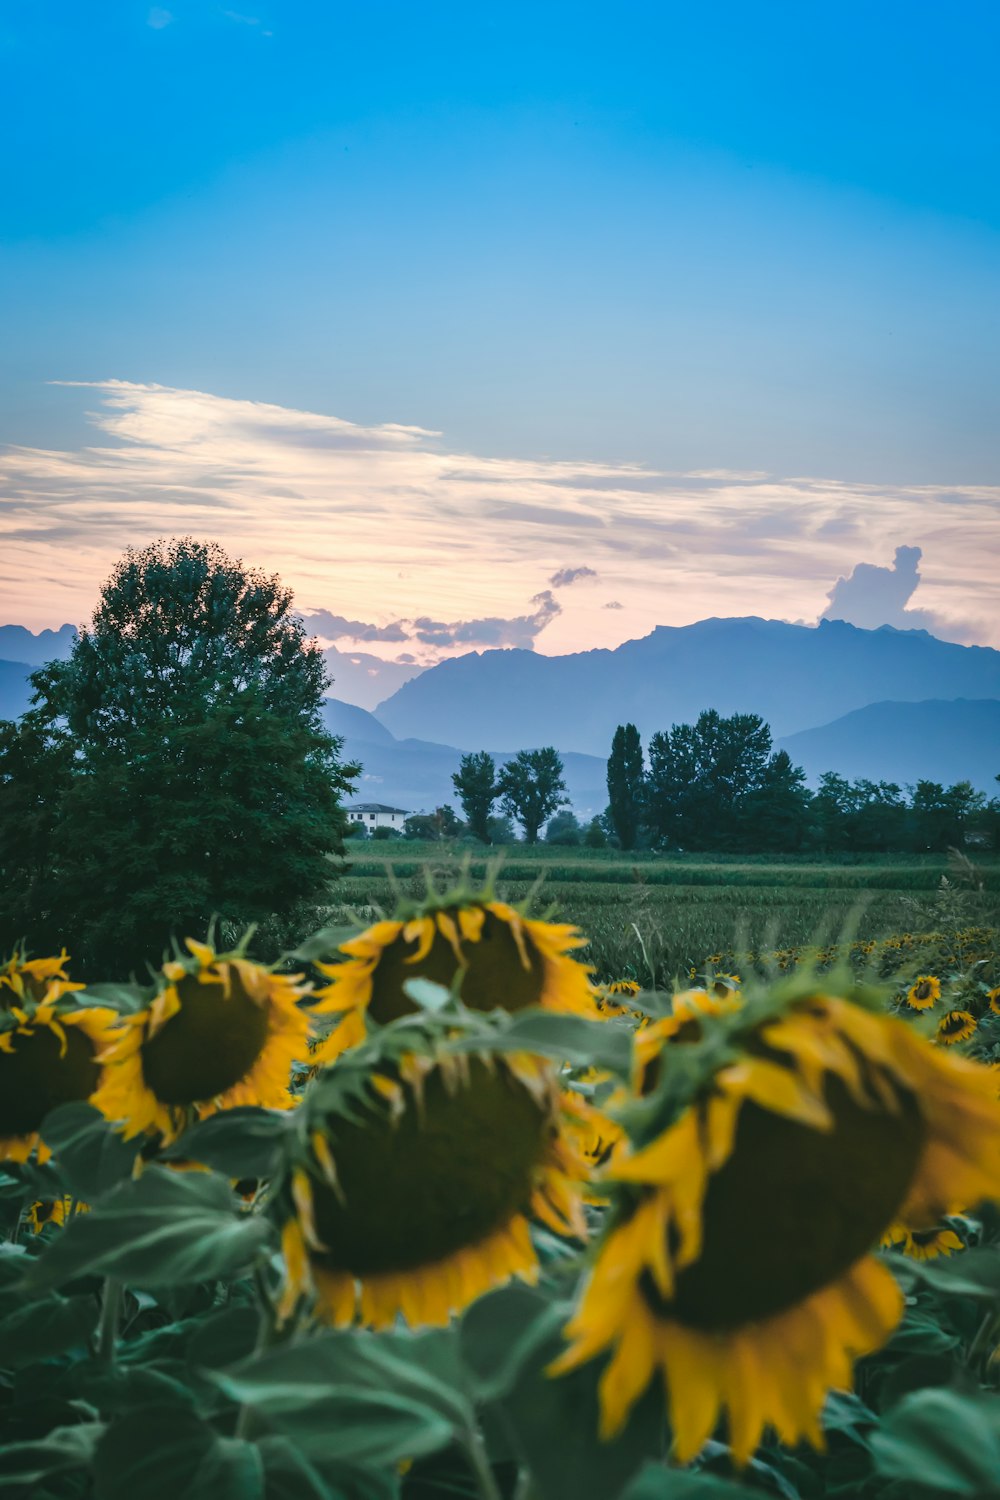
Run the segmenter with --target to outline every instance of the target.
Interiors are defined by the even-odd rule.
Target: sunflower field
[[[898,1500],[1000,1495],[1000,981],[987,933],[949,952],[899,941],[914,962],[893,976],[878,954],[800,953],[761,966],[721,954],[671,989],[643,989],[633,977],[598,984],[580,931],[466,887],[403,902],[393,918],[322,931],[271,965],[191,939],[143,985],[76,983],[69,955],[11,955],[0,980],[0,1494],[54,1500],[724,1500],[746,1494]]]

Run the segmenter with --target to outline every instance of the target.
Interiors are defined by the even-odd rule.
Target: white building
[[[408,811],[383,804],[373,803],[361,803],[347,806],[345,810],[350,821],[363,824],[370,835],[376,828],[385,827],[402,832],[405,819],[410,815]]]

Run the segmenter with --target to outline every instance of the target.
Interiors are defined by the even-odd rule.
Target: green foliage
[[[647,819],[663,844],[688,849],[762,850],[799,848],[804,841],[809,801],[802,772],[795,769],[785,753],[772,754],[770,727],[756,714],[739,713],[726,718],[713,710],[702,712],[695,725],[677,725],[650,738],[647,789]]]
[[[501,845],[512,844],[517,841],[517,834],[511,818],[505,814],[491,816],[488,821],[489,842],[493,845]]]
[[[469,831],[483,843],[491,843],[490,822],[493,806],[499,793],[495,761],[487,751],[463,754],[458,772],[451,776],[456,791],[459,796]]]
[[[521,843],[508,851],[497,877],[499,894],[517,904],[542,882],[540,900],[562,919],[577,923],[591,941],[581,957],[594,965],[601,981],[633,975],[667,989],[714,957],[715,967],[738,970],[748,951],[760,956],[761,967],[783,966],[808,949],[834,946],[847,931],[858,944],[877,942],[895,934],[934,935],[930,940],[871,952],[858,947],[852,960],[860,970],[875,964],[880,974],[963,971],[980,957],[982,945],[955,941],[955,933],[979,927],[988,935],[1000,925],[1000,860],[977,857],[977,883],[962,890],[960,911],[952,915],[941,909],[940,888],[949,866],[943,857],[833,855],[781,857],[694,855],[555,846],[542,841],[533,848]],[[431,843],[394,848],[390,862],[395,883],[404,896],[422,899],[429,869],[443,887],[460,878],[469,854],[464,848]],[[387,882],[385,857],[361,853],[340,886],[343,899],[358,908],[390,910],[396,902],[396,889]],[[473,881],[487,877],[487,861],[473,859],[467,868]]]
[[[499,775],[498,788],[504,811],[522,824],[526,843],[536,844],[540,828],[554,812],[567,802],[562,760],[554,748],[546,747],[539,750],[519,752],[514,759],[505,763]]]
[[[286,1320],[278,1315],[277,1241],[267,1189],[249,1206],[232,1189],[234,1177],[278,1182],[296,1153],[309,1106],[288,1113],[241,1107],[196,1123],[168,1149],[124,1143],[89,1105],[63,1105],[45,1124],[52,1162],[3,1165],[0,1202],[29,1204],[38,1190],[86,1195],[91,1210],[0,1247],[0,1492],[23,1500],[418,1500],[731,1500],[760,1494],[788,1500],[941,1500],[994,1495],[1000,1463],[1000,1399],[993,1353],[1000,1328],[1000,1222],[986,1213],[962,1227],[973,1247],[947,1261],[921,1263],[886,1257],[907,1295],[906,1319],[887,1346],[858,1366],[856,1392],[832,1392],[824,1412],[825,1452],[786,1448],[771,1434],[743,1472],[734,1468],[723,1424],[689,1469],[675,1466],[661,1388],[653,1384],[612,1442],[598,1436],[599,1359],[555,1380],[548,1374],[588,1263],[586,1253],[535,1230],[542,1270],[537,1286],[513,1282],[478,1299],[448,1328],[426,1332],[332,1331],[313,1322],[306,1306]],[[451,1051],[481,1049],[488,1030],[492,1049],[543,1055],[625,1078],[632,1064],[629,1028],[535,1009],[497,1018],[474,1017],[461,1035],[454,1014],[426,1013],[401,1024],[397,1051],[406,1052],[421,1029]],[[342,1062],[317,1085],[350,1101],[366,1071]],[[168,1162],[209,1167],[177,1172]]]
[[[464,826],[459,819],[450,805],[435,808],[432,814],[414,814],[404,820],[404,835],[408,840],[430,840],[438,842],[459,837],[464,831]]]
[[[585,828],[583,834],[583,845],[590,849],[603,849],[607,847],[608,839],[600,817],[595,816]]]
[[[120,1183],[88,1212],[71,1217],[45,1254],[26,1274],[25,1285],[34,1291],[63,1286],[84,1276],[109,1276],[146,1290],[186,1285],[237,1273],[271,1250],[273,1239],[271,1227],[263,1218],[237,1216],[226,1180],[214,1174],[198,1172],[178,1173],[153,1164],[137,1180]]]
[[[251,924],[290,924],[335,873],[329,857],[341,851],[342,800],[356,771],[338,760],[340,743],[321,728],[320,707],[327,682],[323,660],[292,612],[291,595],[277,579],[249,570],[213,545],[183,540],[127,552],[105,587],[90,630],[81,632],[70,659],[34,673],[35,705],[16,729],[6,725],[0,738],[0,950],[25,937],[35,949],[71,944],[78,972],[124,977],[161,955],[173,937],[204,933],[213,917],[234,934]]]
[[[566,847],[576,847],[582,842],[582,830],[578,820],[571,810],[566,809],[556,813],[547,824],[545,832],[545,843]]]
[[[630,723],[616,727],[607,766],[608,811],[607,817],[621,848],[627,851],[634,848],[643,821],[646,796],[646,782],[642,748],[639,733],[635,725]]]

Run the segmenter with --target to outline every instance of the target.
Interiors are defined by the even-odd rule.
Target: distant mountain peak
[[[449,742],[469,751],[490,744],[552,744],[561,749],[605,756],[616,724],[633,721],[644,735],[693,719],[704,709],[757,712],[770,722],[776,737],[824,724],[871,703],[892,699],[1000,698],[1000,651],[944,642],[923,630],[865,629],[841,620],[822,620],[817,626],[751,617],[714,617],[684,626],[661,626],[612,650],[602,648],[554,657],[521,650],[473,652],[429,668],[378,705],[377,716],[397,736]]]
[[[54,659],[64,659],[70,655],[77,633],[76,627],[67,623],[56,629],[43,629],[37,633],[20,624],[0,624],[0,660],[25,663],[34,668]]]

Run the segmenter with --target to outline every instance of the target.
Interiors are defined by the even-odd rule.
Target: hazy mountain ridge
[[[396,736],[443,740],[469,750],[490,743],[549,744],[605,756],[616,724],[635,722],[644,738],[677,722],[692,722],[707,705],[726,713],[756,711],[770,723],[777,738],[821,726],[874,702],[1000,698],[1000,650],[946,643],[922,631],[864,630],[840,621],[825,621],[814,627],[749,617],[737,619],[712,619],[681,627],[657,627],[651,634],[618,647],[550,657],[519,650],[473,653],[430,667],[378,706],[376,715]]]
[[[57,629],[44,629],[36,633],[21,625],[13,624],[0,625],[0,658],[9,663],[26,664],[33,670],[51,660],[69,657],[77,633],[76,627],[66,623]]]
[[[331,732],[344,736],[344,756],[361,763],[363,770],[353,799],[357,801],[380,801],[412,811],[429,810],[444,803],[459,804],[450,776],[459,768],[462,751],[453,746],[415,739],[397,740],[371,714],[335,699],[327,699],[323,718]],[[606,764],[603,758],[570,752],[563,755],[564,775],[574,810],[588,817],[604,811],[606,803]],[[492,751],[498,765],[515,756],[518,750]]]
[[[456,800],[450,779],[463,751],[497,744],[515,748],[494,753],[499,762],[520,750],[552,743],[562,755],[573,804],[581,812],[604,809],[604,765],[615,725],[632,720],[644,736],[677,722],[692,722],[705,707],[759,712],[771,723],[776,743],[805,768],[812,785],[823,771],[906,784],[924,778],[949,783],[964,779],[993,794],[1000,765],[1000,650],[945,643],[921,631],[865,630],[835,621],[811,628],[752,618],[707,620],[688,627],[662,627],[624,646],[552,658],[521,650],[474,653],[444,662],[405,684],[373,714],[357,704],[329,697],[324,714],[329,729],[345,737],[345,754],[365,767],[357,796],[415,809]],[[22,627],[2,626],[0,652],[27,640],[32,661],[0,659],[0,718],[17,718],[30,704],[30,672],[53,646],[66,655],[72,643],[72,626],[33,635]]]
[[[893,781],[903,786],[927,779],[948,785],[966,779],[991,796],[998,792],[995,778],[1000,771],[1000,700],[932,700],[920,703],[882,703],[869,705],[827,725],[776,740],[776,749],[785,749],[806,771],[810,785],[815,787],[824,771],[835,771],[850,778]],[[344,755],[361,763],[364,770],[354,800],[382,801],[414,811],[448,802],[459,805],[450,779],[463,754],[459,748],[415,739],[395,741],[374,716],[330,698],[324,714],[328,729],[345,736]],[[563,751],[565,777],[574,809],[582,817],[603,811],[606,804],[606,760],[600,757]],[[498,764],[515,752],[493,752]]]
[[[806,773],[812,785],[824,771],[834,770],[850,779],[889,780],[904,785],[927,779],[949,785],[965,779],[991,796],[1000,793],[996,780],[1000,772],[1000,699],[937,699],[918,702],[878,702],[854,711],[830,724],[784,737],[779,744]]]

